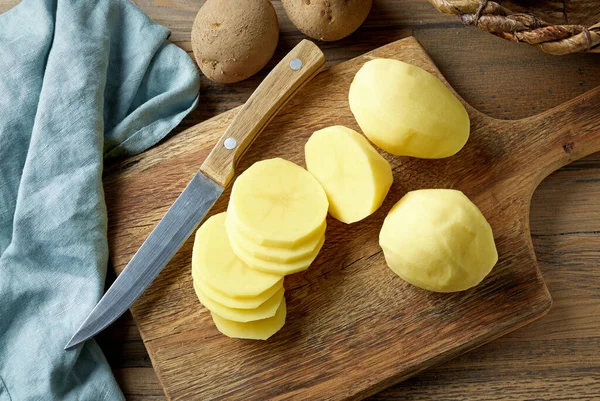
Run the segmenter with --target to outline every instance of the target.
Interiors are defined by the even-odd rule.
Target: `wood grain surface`
[[[536,185],[548,172],[594,148],[600,149],[600,120],[592,119],[600,103],[600,90],[535,118],[510,122],[491,119],[467,106],[471,119],[471,137],[458,156],[435,161],[387,155],[396,179],[382,207],[369,218],[349,226],[328,218],[327,239],[318,257],[307,271],[286,277],[287,322],[283,329],[267,342],[235,341],[220,335],[192,290],[190,270],[191,237],[131,309],[162,385],[171,400],[210,399],[357,399],[377,392],[432,365],[480,345],[536,319],[547,311],[552,304],[538,271],[528,227],[529,200]],[[491,275],[475,289],[454,294],[436,294],[418,289],[395,276],[387,266],[378,244],[379,230],[387,211],[408,191],[423,188],[459,188],[475,202],[492,226],[500,258]],[[106,197],[109,214],[109,242],[111,259],[117,272],[121,271],[197,170],[199,160],[203,160],[239,112],[238,107],[176,135],[150,151],[108,168],[105,175]],[[394,58],[422,67],[443,79],[415,38],[405,38],[333,67],[317,76],[284,107],[244,155],[236,169],[239,174],[255,162],[276,156],[304,165],[304,145],[312,132],[335,123],[359,129],[348,107],[348,89],[355,74],[365,62],[376,57]],[[209,213],[225,211],[229,193],[227,189]],[[568,152],[562,146],[569,141]]]
[[[600,235],[597,230],[600,223],[600,180],[600,155],[593,155],[568,165],[544,180],[534,194],[530,216],[533,241],[542,273],[555,302],[548,315],[528,326],[378,394],[374,399],[383,400],[593,400],[600,394],[600,324]],[[439,14],[424,0],[375,0],[372,12],[364,25],[354,34],[343,41],[322,45],[330,66],[410,34],[415,35],[456,90],[475,108],[493,117],[514,119],[529,116],[564,102],[600,84],[599,57],[594,55],[548,56],[526,46],[506,42],[473,28],[464,27],[452,18]],[[98,338],[128,400],[165,400],[164,396],[132,318],[128,314]],[[269,66],[255,77],[234,86],[218,86],[202,78],[201,106],[184,122],[183,127],[190,126],[243,103],[276,61],[303,37],[291,25],[282,11],[278,1],[274,1],[282,30],[278,51]],[[172,40],[189,51],[189,39],[192,21],[201,2],[179,0],[141,1],[137,4],[156,21],[173,30]],[[0,13],[17,4],[16,0],[0,0]]]

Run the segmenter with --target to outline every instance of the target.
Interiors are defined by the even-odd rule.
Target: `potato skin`
[[[288,17],[295,26],[303,33],[311,38],[323,41],[333,41],[341,39],[353,33],[365,20],[371,8],[372,0],[282,0],[282,3]]]
[[[197,62],[201,70],[207,78],[220,83],[233,83],[246,79],[261,70],[271,58],[278,43],[279,35],[279,28],[276,13],[269,0],[207,0],[200,9],[195,19],[192,31],[192,47]]]

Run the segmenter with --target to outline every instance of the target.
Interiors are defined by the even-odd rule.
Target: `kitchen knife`
[[[275,115],[300,88],[323,69],[325,62],[324,55],[312,41],[303,40],[286,55],[266,77],[246,102],[190,182],[151,233],[122,272],[95,307],[64,348],[69,349],[98,334],[124,313],[143,292],[166,265],[202,220],[233,178],[235,165],[244,152]]]

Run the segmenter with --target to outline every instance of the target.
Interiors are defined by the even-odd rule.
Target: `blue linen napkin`
[[[195,66],[186,53],[167,41],[169,30],[154,23],[128,0],[26,0],[0,16],[0,401],[49,400],[121,400],[122,396],[102,353],[94,340],[67,352],[62,348],[100,298],[104,283],[107,261],[107,221],[101,180],[103,159],[141,152],[163,138],[197,103],[199,82]]]

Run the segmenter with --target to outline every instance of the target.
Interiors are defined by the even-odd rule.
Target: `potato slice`
[[[238,256],[241,259],[250,267],[262,272],[274,274],[287,275],[306,270],[312,263],[317,256],[325,240],[325,236],[321,236],[317,246],[309,256],[303,259],[289,263],[282,263],[265,260],[251,255],[245,250],[243,246],[238,243],[235,237],[231,237],[231,245]]]
[[[468,139],[470,131],[470,122],[468,113],[462,104],[442,81],[423,69],[397,60],[387,59],[375,59],[365,63],[357,73],[350,87],[349,96],[350,108],[363,132],[371,141],[384,150],[395,155],[411,156],[422,158],[442,158],[454,155],[464,146]]]
[[[284,296],[284,288],[282,287],[269,299],[254,309],[246,309],[230,308],[221,304],[214,300],[204,293],[195,280],[194,283],[194,289],[199,300],[209,311],[213,312],[226,319],[239,322],[246,322],[260,320],[274,316]]]
[[[283,278],[277,283],[275,285],[264,292],[254,297],[231,297],[224,294],[215,289],[196,275],[192,274],[194,281],[197,282],[198,287],[208,296],[220,304],[230,308],[243,309],[255,309],[272,297],[279,289],[283,287]]]
[[[247,339],[266,340],[282,328],[285,323],[286,317],[286,303],[284,297],[276,313],[273,317],[255,321],[243,323],[229,320],[222,317],[215,313],[211,312],[213,320],[217,329],[223,334],[229,337],[236,338]]]
[[[380,233],[379,242],[389,266],[395,273],[408,282],[423,289],[438,292],[453,292],[466,290],[480,283],[490,272],[498,260],[498,256],[491,227],[477,207],[460,191],[445,189],[429,189],[409,192],[392,208],[384,222]]]
[[[249,267],[241,260],[236,255],[231,247],[225,226],[225,221],[228,213],[224,212],[211,217],[197,230],[192,255],[192,268],[201,279],[215,289],[230,297],[251,297],[260,295],[282,280],[281,275],[270,274],[258,271]]]
[[[366,218],[380,207],[392,184],[393,178],[391,166],[370,144],[364,136],[353,130],[342,126],[332,126],[314,132],[305,146],[305,154],[307,169],[321,184],[325,190],[329,203],[329,213],[339,221],[349,224]]]
[[[239,176],[233,186],[227,212],[233,215],[237,230],[261,245],[287,247],[291,247],[312,237],[322,226],[327,214],[328,204],[326,195],[320,184],[309,172],[293,163],[279,158],[260,161],[254,164]]]
[[[235,223],[232,222],[231,215],[228,215],[226,222],[226,227],[230,238],[234,238],[237,245],[243,249],[244,253],[256,258],[268,261],[282,263],[293,263],[310,257],[318,246],[324,235],[326,230],[326,222],[324,221],[321,227],[317,232],[314,238],[311,238],[304,242],[296,245],[290,248],[274,247],[257,244],[252,239],[247,237],[235,228]]]

